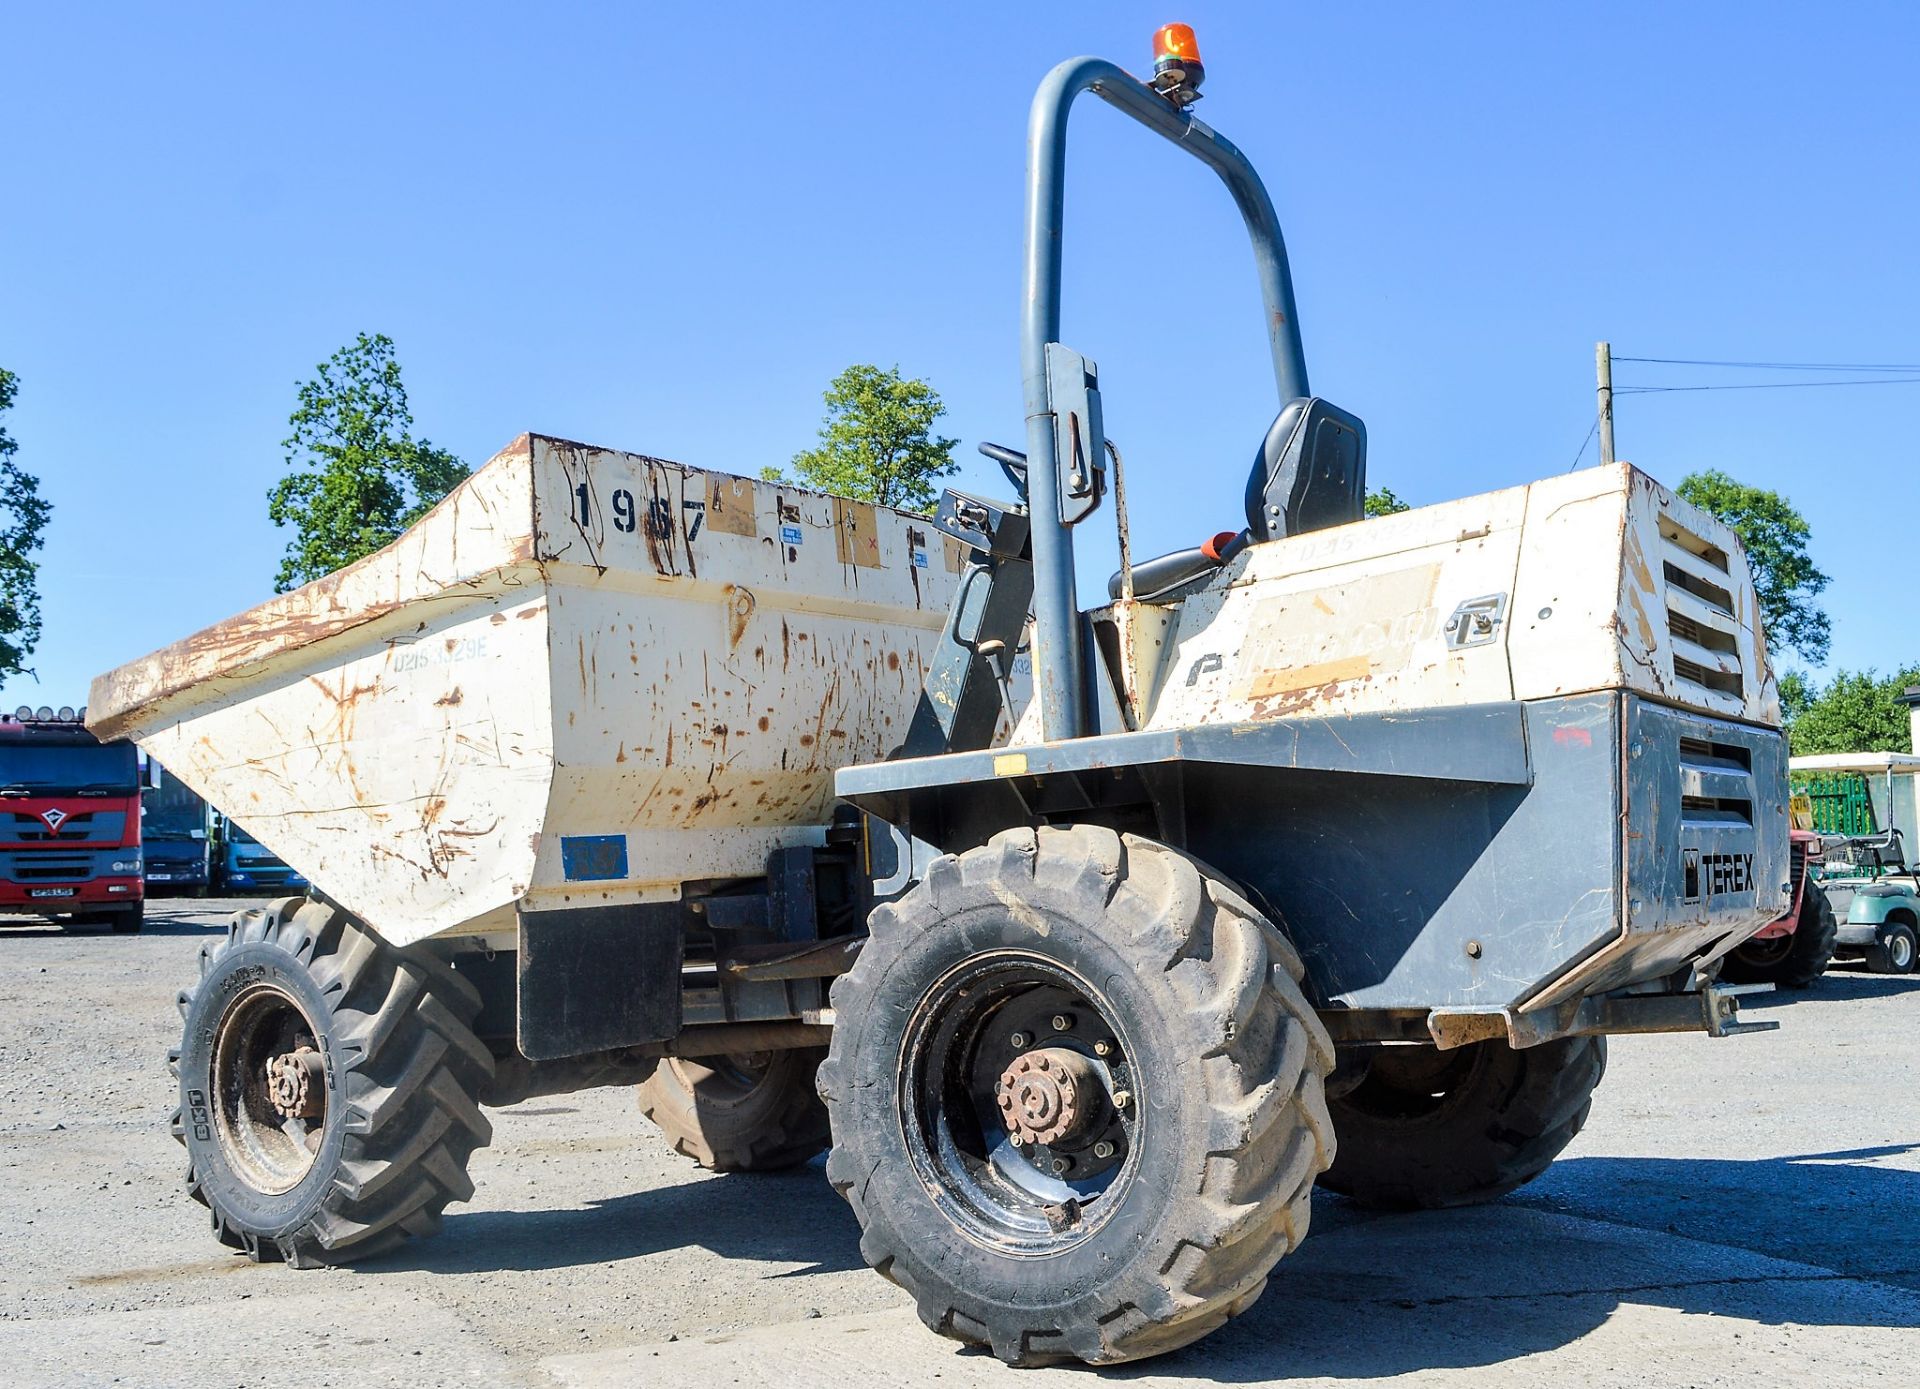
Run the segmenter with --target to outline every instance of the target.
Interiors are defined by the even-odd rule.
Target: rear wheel
[[[1750,940],[1731,952],[1724,962],[1719,976],[1730,983],[1769,983],[1788,988],[1805,988],[1824,973],[1833,958],[1838,930],[1837,918],[1824,891],[1810,882],[1803,889],[1801,905],[1794,929],[1785,935],[1763,940]]]
[[[1581,1129],[1605,1067],[1606,1049],[1603,1037],[1577,1037],[1517,1050],[1495,1039],[1444,1051],[1428,1045],[1382,1047],[1359,1084],[1329,1104],[1340,1151],[1320,1184],[1367,1205],[1401,1209],[1460,1206],[1493,1200],[1538,1177]]]
[[[1916,933],[1910,925],[1899,921],[1890,921],[1881,928],[1875,942],[1865,949],[1865,959],[1869,970],[1876,973],[1902,975],[1912,973],[1916,965]]]
[[[446,962],[417,947],[400,951],[327,904],[286,897],[265,908],[236,913],[225,940],[202,947],[199,985],[179,996],[185,1032],[174,1058],[180,1087],[173,1132],[188,1149],[187,1192],[210,1209],[215,1237],[257,1260],[280,1259],[301,1267],[366,1258],[436,1228],[445,1205],[472,1196],[466,1162],[492,1133],[475,1100],[492,1078],[492,1057],[471,1031],[480,996]]]
[[[1300,988],[1301,961],[1284,939],[1239,893],[1169,847],[1100,827],[1007,830],[979,849],[935,861],[921,885],[871,916],[871,940],[833,991],[837,1026],[819,1081],[834,1127],[828,1176],[857,1213],[867,1262],[909,1292],[930,1328],[1024,1366],[1070,1359],[1109,1364],[1173,1350],[1210,1332],[1256,1300],[1274,1263],[1306,1235],[1312,1182],[1332,1154],[1323,1090],[1333,1048]]]
[[[827,1149],[830,1139],[826,1110],[815,1088],[815,1073],[825,1050],[809,1049],[706,1058],[672,1058],[662,1061],[651,1077],[637,1087],[640,1109],[662,1130],[675,1151],[714,1171],[727,1172],[782,1170],[803,1163]]]

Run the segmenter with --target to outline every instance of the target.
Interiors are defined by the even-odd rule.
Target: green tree
[[[1814,565],[1808,552],[1811,535],[1807,520],[1780,493],[1744,485],[1717,469],[1683,477],[1676,492],[1728,524],[1738,534],[1752,566],[1762,620],[1767,637],[1777,650],[1790,648],[1816,664],[1824,661],[1830,646],[1830,620],[1814,601],[1829,583],[1829,577]]]
[[[1790,734],[1794,723],[1810,706],[1818,692],[1802,673],[1797,671],[1787,671],[1780,675],[1778,682],[1778,697],[1781,708],[1783,728]]]
[[[1379,517],[1407,511],[1411,509],[1410,504],[1399,498],[1390,488],[1382,487],[1367,493],[1365,498],[1363,514],[1367,517]]]
[[[282,592],[327,575],[388,544],[435,505],[471,471],[457,456],[411,436],[412,418],[393,342],[383,334],[362,335],[316,368],[316,376],[299,387],[298,404],[289,421],[293,433],[283,442],[288,473],[269,492],[269,514],[275,525],[294,529],[276,578],[276,591]]]
[[[18,444],[0,425],[0,677],[29,673],[25,663],[31,657],[42,631],[37,581],[39,565],[31,556],[43,546],[43,535],[52,507],[40,494],[38,479],[15,462]],[[0,367],[0,415],[13,406],[19,377]]]
[[[958,471],[951,454],[958,441],[937,436],[931,429],[945,411],[938,393],[924,380],[903,378],[897,366],[886,371],[869,364],[854,364],[835,377],[823,396],[828,410],[819,431],[819,444],[794,456],[792,463],[802,482],[838,495],[919,512],[932,511],[939,494],[934,482]],[[769,467],[761,475],[768,481],[785,481],[780,469]]]
[[[1908,710],[1894,701],[1908,686],[1920,684],[1920,667],[1912,667],[1881,679],[1875,671],[1839,671],[1823,689],[1811,691],[1792,718],[1789,735],[1793,755],[1888,751],[1912,752]],[[1786,679],[1782,680],[1783,706],[1786,702]]]

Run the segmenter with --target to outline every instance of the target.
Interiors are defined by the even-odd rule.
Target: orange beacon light
[[[1199,88],[1204,80],[1205,72],[1193,29],[1185,24],[1175,23],[1162,26],[1154,35],[1154,74],[1151,87],[1177,105],[1184,106],[1199,98]]]

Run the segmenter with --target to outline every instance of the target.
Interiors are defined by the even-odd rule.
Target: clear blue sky
[[[750,474],[811,442],[825,381],[852,360],[897,364],[941,389],[977,486],[999,483],[972,444],[1021,438],[1017,316],[1024,120],[1034,82],[1057,59],[1091,51],[1145,72],[1152,28],[1175,17],[1196,25],[1210,76],[1200,114],[1249,152],[1269,182],[1289,240],[1314,388],[1368,420],[1372,480],[1423,504],[1567,469],[1592,417],[1592,343],[1640,356],[1863,362],[1920,361],[1919,9],[1909,4],[1457,5],[1409,4],[520,6],[11,6],[0,29],[0,361],[22,378],[8,426],[56,506],[45,562],[40,682],[9,681],[0,704],[82,702],[90,676],[264,598],[284,540],[265,517],[297,381],[361,329],[397,340],[420,431],[476,464],[528,428]],[[1249,258],[1230,204],[1194,162],[1091,102],[1076,117],[1070,189],[1065,339],[1100,362],[1109,430],[1126,449],[1139,549],[1166,550],[1236,525],[1244,470],[1274,411]],[[1920,510],[1920,387],[1647,395],[1620,402],[1619,452],[1668,482],[1708,465],[1786,492],[1811,518],[1835,624],[1834,665],[1893,667],[1917,657],[1906,539]]]

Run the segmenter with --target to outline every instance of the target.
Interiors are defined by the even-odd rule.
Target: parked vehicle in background
[[[85,710],[20,707],[11,718],[0,717],[0,911],[31,913],[65,923],[107,923],[118,933],[138,933],[143,923],[144,886],[142,873],[139,757],[132,742],[102,742],[84,727]]]
[[[182,782],[166,773],[157,763],[151,763],[149,785],[141,795],[141,831],[145,868],[144,878],[150,895],[166,894],[204,895],[212,881],[213,813],[205,800]]]
[[[1823,857],[1813,876],[1831,902],[1837,918],[1835,959],[1864,961],[1870,971],[1892,974],[1912,974],[1920,957],[1920,880],[1908,858],[1908,846],[1920,832],[1915,796],[1920,789],[1920,755],[1890,752],[1801,756],[1790,760],[1792,773],[1819,775],[1829,786],[1837,784],[1833,774],[1854,774],[1865,788],[1867,823],[1860,824],[1857,803],[1851,823],[1861,832],[1823,837]]]
[[[309,881],[261,843],[243,827],[228,817],[220,816],[213,888],[217,893],[242,895],[275,894],[306,889]]]
[[[1790,833],[1790,880],[1794,896],[1790,910],[1728,954],[1719,977],[1731,983],[1768,983],[1788,988],[1805,988],[1826,971],[1835,954],[1839,923],[1827,892],[1813,877],[1823,858],[1824,837],[1798,823]]]

